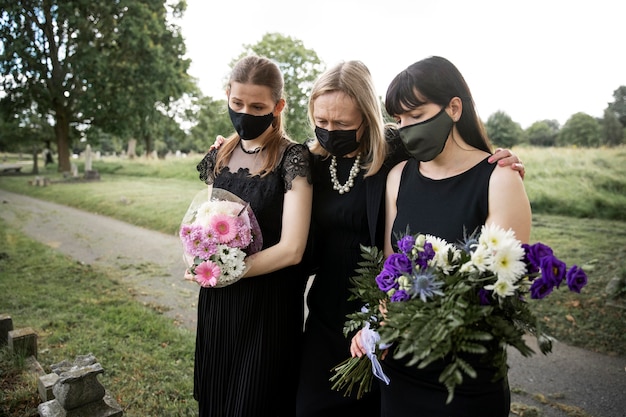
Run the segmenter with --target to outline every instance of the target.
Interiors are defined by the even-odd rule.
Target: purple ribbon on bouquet
[[[375,376],[386,384],[389,385],[390,380],[388,376],[386,376],[378,359],[375,353],[376,346],[380,340],[380,335],[376,331],[369,329],[369,323],[366,323],[365,327],[361,330],[361,345],[365,348],[367,357],[369,358],[372,364],[372,371]]]

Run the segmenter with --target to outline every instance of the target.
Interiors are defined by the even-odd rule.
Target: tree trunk
[[[67,110],[64,108],[56,108],[56,123],[54,128],[57,145],[58,157],[58,171],[63,173],[71,171],[69,140],[69,119],[67,115]]]
[[[152,157],[152,147],[153,149],[151,137],[149,134],[145,134],[144,137],[145,149],[146,157],[149,159],[153,158]]]

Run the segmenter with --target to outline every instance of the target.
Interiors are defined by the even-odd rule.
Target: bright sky
[[[191,63],[190,74],[197,79],[204,94],[219,99],[224,98],[223,79],[229,72],[229,62],[243,51],[243,44],[255,44],[267,33],[276,32],[302,41],[306,48],[314,50],[328,67],[342,60],[359,59],[369,67],[380,96],[384,96],[389,83],[397,73],[412,63],[428,56],[439,55],[452,61],[464,76],[472,91],[479,114],[484,121],[496,111],[503,110],[525,129],[537,120],[555,119],[562,125],[574,113],[583,112],[595,117],[601,117],[615,90],[626,83],[626,57],[624,53],[624,20],[626,3],[616,0],[527,0],[523,1],[475,0],[420,1],[416,0],[261,0],[239,0],[229,1],[187,0],[188,7],[181,25]]]

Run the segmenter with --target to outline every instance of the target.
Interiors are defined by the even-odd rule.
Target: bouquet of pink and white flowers
[[[187,265],[185,278],[196,282],[203,287],[223,287],[238,281],[246,271],[245,257],[259,251],[262,247],[262,236],[255,216],[249,205],[233,194],[223,189],[213,188],[209,199],[208,190],[200,192],[193,200],[184,218],[179,231],[179,235],[183,245],[184,253],[183,257]]]
[[[504,346],[513,346],[526,357],[534,353],[524,340],[526,333],[536,336],[541,352],[551,352],[552,340],[541,328],[541,323],[529,308],[529,299],[542,299],[565,283],[570,290],[578,293],[587,284],[587,276],[581,268],[575,265],[570,268],[555,256],[551,248],[541,243],[530,245],[519,242],[512,231],[491,225],[485,227],[459,244],[452,244],[437,236],[407,233],[397,239],[397,251],[385,259],[376,247],[362,247],[363,260],[354,279],[351,299],[361,300],[365,306],[361,311],[349,315],[344,330],[346,335],[363,328],[361,340],[369,351],[367,356],[350,358],[335,368],[334,389],[349,391],[358,386],[358,397],[369,390],[374,375],[389,384],[377,361],[386,347],[395,358],[408,358],[408,366],[424,367],[445,357],[447,365],[438,379],[448,390],[448,403],[452,400],[455,387],[462,383],[464,375],[475,379],[476,371],[464,358],[466,354],[491,355],[489,362],[504,375],[507,367]]]

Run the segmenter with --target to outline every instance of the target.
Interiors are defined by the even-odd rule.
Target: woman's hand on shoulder
[[[222,135],[217,135],[215,140],[213,144],[210,146],[209,151],[216,149],[220,149],[218,148],[224,143],[225,139]]]
[[[518,172],[522,179],[524,178],[525,174],[525,168],[522,162],[517,155],[515,155],[510,149],[497,148],[494,153],[494,154],[489,157],[488,162],[491,163],[497,163],[500,167],[510,166],[510,168]]]

